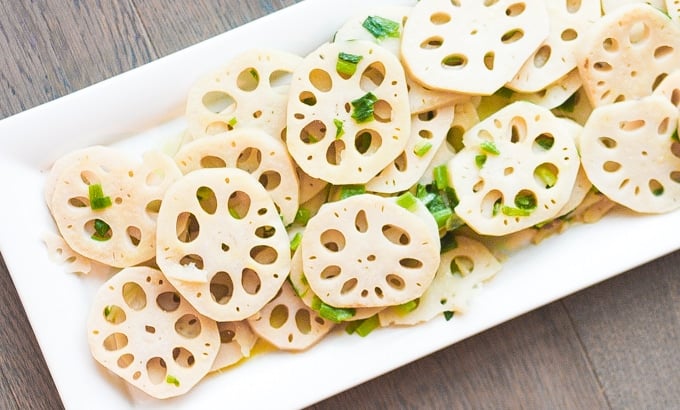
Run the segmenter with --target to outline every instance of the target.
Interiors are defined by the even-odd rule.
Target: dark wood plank
[[[155,56],[149,44],[146,34],[133,6],[129,1],[113,2],[66,2],[51,0],[30,2],[3,0],[0,4],[0,86],[1,91],[0,118],[5,117],[72,92],[152,60]]]
[[[252,1],[236,0],[202,0],[193,2],[190,6],[181,1],[141,0],[132,0],[138,9],[139,14],[147,29],[148,34],[159,56],[163,56],[219,34],[225,31],[239,26],[247,22],[298,2],[301,0]]]
[[[566,299],[565,303],[599,379],[613,408],[680,408],[680,285],[680,253],[676,252],[641,268],[616,277],[605,283],[583,291]]]
[[[590,369],[565,309],[559,301],[542,309],[529,313],[390,373],[310,407],[315,410],[343,408],[382,409],[506,408],[573,408],[594,409],[607,408],[607,404]]]

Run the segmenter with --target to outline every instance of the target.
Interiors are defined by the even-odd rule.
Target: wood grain
[[[516,319],[312,406],[316,409],[355,408],[372,409],[393,408],[416,409],[453,408],[679,408],[680,328],[680,253],[675,253]],[[98,2],[42,0],[23,2],[0,0],[0,119],[64,95],[190,45],[297,1],[291,0],[269,1],[204,0],[192,1],[131,0],[118,2]],[[0,408],[60,408],[60,402],[6,268],[0,263],[0,384]]]

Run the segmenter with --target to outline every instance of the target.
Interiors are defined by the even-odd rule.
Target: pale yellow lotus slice
[[[290,253],[287,233],[273,202],[266,190],[247,172],[234,168],[213,168],[196,170],[184,176],[169,188],[158,216],[159,223],[157,233],[157,264],[176,288],[203,314],[221,322],[242,320],[257,312],[276,294],[290,270]]]
[[[356,41],[326,43],[307,56],[294,72],[288,107],[288,125],[286,143],[292,156],[305,173],[333,184],[361,184],[367,182],[401,153],[407,143],[410,132],[410,112],[404,71],[397,57],[382,47],[370,42]],[[354,74],[350,76],[340,74],[336,68],[341,52],[361,57]],[[365,105],[373,110],[373,114],[365,116],[356,114],[363,112],[358,101],[375,100]]]
[[[599,2],[590,0],[577,1],[567,0],[551,0],[545,2],[550,24],[550,33],[548,37],[525,63],[514,78],[506,85],[511,89],[526,93],[536,92],[545,88],[554,83],[576,68],[577,60],[575,54],[591,26],[600,18],[601,12]]]
[[[445,311],[465,313],[474,297],[481,290],[483,283],[494,277],[501,269],[502,265],[482,243],[458,234],[455,238],[456,247],[442,254],[441,261],[433,282],[417,301],[417,306],[414,310],[405,313],[398,308],[391,307],[379,312],[380,326],[399,325],[413,325],[430,320]]]
[[[433,218],[426,219],[400,206],[392,199],[370,194],[361,194],[323,205],[317,214],[309,221],[302,240],[303,271],[312,290],[326,303],[335,307],[378,307],[404,303],[420,296],[430,284],[438,267],[440,245],[437,225]]]
[[[289,155],[285,144],[279,139],[261,130],[253,128],[241,128],[229,133],[224,133],[195,140],[183,146],[175,156],[175,160],[183,174],[203,168],[228,167],[241,169],[249,173],[258,180],[271,196],[278,209],[285,224],[292,223],[298,208],[298,201],[299,185],[295,165]]]
[[[285,282],[277,296],[258,312],[247,320],[253,331],[259,336],[281,350],[292,351],[300,351],[305,350],[317,343],[334,327],[335,323],[322,317],[302,301],[289,282]]]
[[[512,103],[470,129],[464,136],[464,149],[457,153],[448,164],[449,178],[460,200],[455,210],[457,215],[478,233],[488,235],[506,235],[550,219],[566,204],[573,189],[580,163],[572,129],[548,110],[535,104],[520,101]]]
[[[578,69],[582,79],[584,88],[591,103],[595,107],[621,101],[637,99],[651,94],[661,81],[680,65],[680,26],[670,21],[664,13],[644,3],[637,3],[619,8],[601,18],[590,30],[578,57],[579,61]]]
[[[198,313],[165,278],[159,270],[147,267],[133,267],[123,269],[102,285],[94,296],[87,323],[87,338],[92,355],[102,365],[135,387],[156,398],[168,398],[186,393],[209,372],[220,346],[220,338],[216,322]]]
[[[242,359],[250,357],[252,351],[258,339],[257,335],[253,333],[246,320],[231,322],[218,322],[217,324],[220,336],[220,347],[210,371],[219,371],[240,362]]]
[[[229,131],[243,127],[256,127],[272,135],[283,138],[285,134],[286,120],[286,107],[291,74],[301,60],[299,56],[284,51],[272,49],[252,49],[239,54],[228,61],[224,66],[205,75],[197,80],[192,86],[187,97],[186,116],[190,133],[194,139]]]
[[[663,96],[668,99],[671,103],[680,109],[680,68],[672,72],[666,77],[663,80],[653,92],[654,95],[659,95]]]
[[[52,173],[47,179],[46,194],[49,206],[60,233],[71,249],[79,254],[104,264],[116,267],[125,267],[138,264],[153,258],[155,254],[156,217],[165,191],[181,174],[171,158],[158,152],[148,152],[141,162],[118,149],[103,147],[90,147],[73,152],[54,164]],[[100,209],[92,209],[89,197],[90,185],[101,185],[104,196],[109,198],[111,205]],[[101,232],[96,231],[98,225]]]
[[[528,0],[519,2],[512,0],[485,2],[474,0],[421,0],[414,7],[404,28],[402,43],[402,58],[409,73],[421,83],[430,88],[470,94],[490,95],[512,79],[528,59],[549,35],[549,20],[544,1]]]
[[[637,212],[650,213],[662,213],[677,209],[680,204],[680,170],[679,143],[671,137],[676,132],[678,124],[678,109],[663,96],[650,96],[637,100],[633,100],[596,108],[586,124],[580,139],[580,145],[583,167],[594,186],[612,200]]]

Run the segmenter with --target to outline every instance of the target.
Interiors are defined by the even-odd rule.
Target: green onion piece
[[[518,195],[515,199],[515,204],[519,209],[528,210],[534,210],[537,206],[536,199],[534,195],[530,194],[524,195]]]
[[[428,141],[419,141],[415,146],[413,151],[416,156],[421,157],[425,155],[429,152],[432,147],[432,144]]]
[[[358,327],[362,322],[362,320],[357,320],[353,321],[348,321],[345,327],[345,332],[350,335],[354,333]]]
[[[294,219],[294,222],[300,225],[305,226],[306,226],[308,222],[311,217],[311,211],[308,209],[301,207],[298,210]]]
[[[492,141],[483,141],[480,145],[481,149],[486,152],[493,155],[500,155],[500,152],[496,146]]]
[[[449,220],[453,215],[453,211],[449,208],[445,208],[443,209],[437,211],[433,212],[432,213],[432,214],[439,228],[443,228],[447,226]]]
[[[494,202],[492,210],[492,216],[496,216],[500,212],[502,203],[500,198]]]
[[[657,188],[652,191],[652,194],[655,196],[660,196],[664,193],[664,189],[661,185],[661,187]]]
[[[400,36],[400,25],[398,22],[378,16],[369,16],[363,21],[362,26],[372,34],[377,40],[382,40],[388,37],[397,38]]]
[[[444,311],[443,314],[446,321],[448,321],[454,316],[454,312],[452,311]]]
[[[527,216],[531,215],[532,211],[532,210],[528,209],[524,209],[511,207],[507,206],[503,206],[501,207],[501,211],[504,215],[513,217],[516,216]]]
[[[360,62],[363,56],[340,52],[338,55],[338,60],[336,64],[336,69],[338,73],[346,77],[350,77],[356,72],[358,63]]]
[[[455,191],[452,187],[448,186],[444,191],[451,207],[454,208],[459,204],[459,200],[457,195]]]
[[[378,99],[373,93],[369,92],[363,96],[355,100],[351,101],[353,109],[351,116],[356,122],[361,123],[367,122],[373,120],[374,116],[374,106]]]
[[[486,162],[487,158],[487,155],[485,154],[475,155],[475,163],[477,167],[481,169]]]
[[[180,384],[179,380],[175,377],[171,375],[167,375],[166,379],[166,383],[171,384],[179,388]]]
[[[559,106],[558,105],[557,110],[561,110],[561,111],[569,113],[573,113],[575,109],[576,105],[578,101],[578,96],[576,92],[575,92],[566,100]]]
[[[546,188],[551,188],[556,184],[557,180],[557,176],[549,166],[541,165],[535,169],[535,174],[544,184]]]
[[[514,92],[513,90],[506,87],[501,87],[501,88],[497,90],[494,94],[503,98],[509,99],[510,98],[513,96]]]
[[[551,137],[546,135],[541,135],[535,139],[535,142],[542,148],[546,150],[547,150],[551,149],[554,144],[554,138]]]
[[[393,308],[397,315],[401,316],[405,316],[409,313],[413,311],[417,308],[419,303],[419,299],[415,299],[410,301],[409,301],[399,305],[394,306]]]
[[[396,203],[400,206],[410,211],[414,211],[417,206],[417,198],[408,191],[396,198]]]
[[[232,129],[237,123],[237,119],[236,117],[232,117],[228,122],[228,127],[229,125]]]
[[[336,139],[337,139],[341,138],[344,134],[345,133],[344,128],[344,123],[343,121],[338,119],[334,119],[333,121],[336,128],[336,136],[335,134]]]
[[[111,228],[107,223],[100,219],[94,219],[94,228],[95,232],[92,234],[91,238],[98,241],[105,241],[109,240],[111,236],[110,233]]]
[[[678,135],[678,129],[676,128],[671,136],[671,140],[675,141],[676,142],[680,142],[680,139]]]
[[[105,196],[102,188],[101,184],[92,184],[88,186],[88,191],[91,209],[95,210],[99,210],[104,209],[112,205],[112,202],[109,196]]]
[[[290,248],[293,252],[297,250],[300,244],[302,239],[302,235],[300,232],[296,232],[294,236],[290,242]]]
[[[356,328],[355,331],[359,336],[364,337],[371,333],[374,330],[380,326],[380,322],[377,314],[363,320]]]
[[[447,231],[440,239],[440,253],[444,253],[449,251],[458,247],[457,241],[456,241],[454,231]]]
[[[436,187],[440,190],[443,190],[449,187],[448,170],[446,165],[439,165],[433,169],[433,176]]]
[[[320,316],[336,323],[338,323],[350,320],[356,313],[356,309],[352,308],[337,308],[327,304],[321,300],[318,296],[314,296],[312,302],[311,307],[318,312]]]
[[[345,185],[341,187],[340,194],[340,199],[344,199],[348,198],[352,196],[363,194],[366,192],[365,186],[363,185]]]

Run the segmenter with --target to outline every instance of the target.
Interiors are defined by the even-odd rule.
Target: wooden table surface
[[[383,409],[388,408],[428,409],[443,408],[616,408],[680,408],[680,251],[562,299],[315,405],[316,409],[345,408]],[[142,0],[103,1],[0,0],[0,118],[7,117],[141,65],[291,4],[295,0],[261,1],[215,0],[180,1]],[[54,409],[62,405],[4,263],[0,269],[0,409]]]

